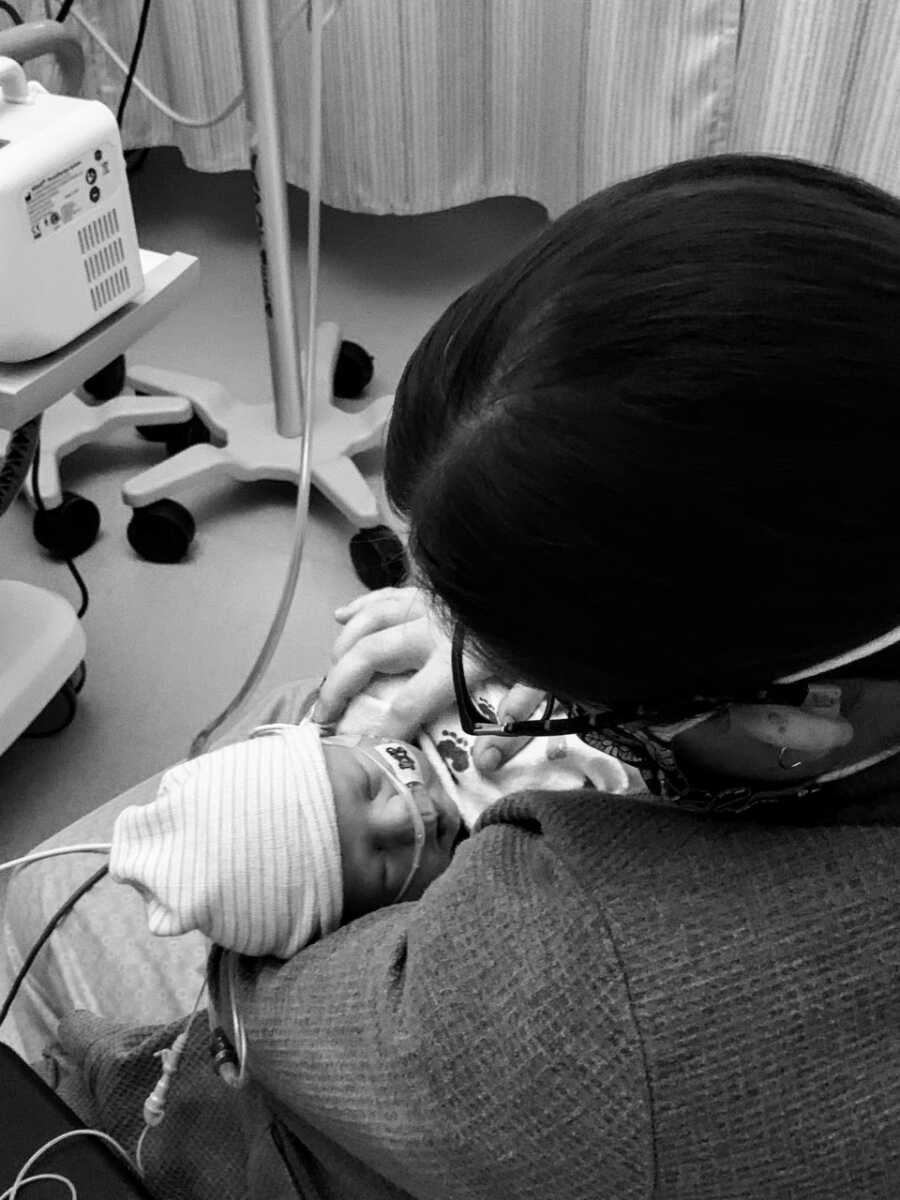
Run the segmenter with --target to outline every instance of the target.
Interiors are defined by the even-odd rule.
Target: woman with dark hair
[[[485,734],[482,755],[508,757],[523,739],[568,730],[616,751],[644,774],[646,795],[621,797],[590,791],[518,794],[494,804],[422,899],[371,913],[282,962],[246,960],[232,985],[248,1048],[249,1091],[222,1099],[197,1048],[171,1101],[181,1116],[146,1140],[167,1194],[214,1195],[203,1181],[215,1162],[217,1194],[487,1200],[506,1198],[685,1200],[893,1200],[900,1192],[900,587],[895,574],[900,523],[900,203],[871,186],[810,164],[764,157],[726,156],[675,165],[602,192],[551,224],[534,243],[459,299],[429,332],[404,373],[391,426],[385,470],[390,498],[406,521],[420,588],[373,593],[349,604],[315,716],[332,721],[375,672],[412,672],[386,716],[386,731],[406,735],[455,697],[469,729]],[[171,1031],[124,1043],[75,1018],[61,1024],[61,1041],[90,1083],[97,1118],[115,1127],[115,1105]],[[470,686],[489,673],[513,684],[497,722],[478,710]]]
[[[891,582],[898,527],[896,456],[900,427],[900,202],[861,182],[803,162],[758,156],[720,156],[671,166],[594,196],[552,224],[536,242],[457,301],[422,340],[398,388],[387,448],[386,480],[390,501],[409,523],[411,556],[445,626],[456,622],[477,662],[598,716],[586,733],[622,737],[623,717],[637,715],[635,755],[653,752],[640,729],[705,716],[679,738],[676,757],[697,784],[709,776],[791,786],[880,744],[883,722],[822,720],[799,680],[822,674],[829,659],[828,678],[865,674],[884,681],[900,678],[900,648],[884,636],[900,623],[900,592]],[[385,590],[348,605],[335,666],[322,690],[318,714],[331,719],[374,671],[429,666],[395,701],[394,734],[446,703],[451,681],[440,637],[426,624],[421,596]],[[528,715],[537,693],[519,688],[504,716]],[[792,708],[769,721],[751,708]],[[511,751],[493,737],[480,754]]]

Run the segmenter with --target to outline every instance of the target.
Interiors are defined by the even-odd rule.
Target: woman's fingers
[[[410,586],[403,588],[385,588],[363,593],[335,610],[334,615],[339,624],[345,624],[353,617],[369,608],[387,603],[396,603],[407,600],[411,603],[424,604],[424,599],[418,588]]]
[[[366,687],[376,674],[397,674],[421,669],[434,649],[431,624],[424,618],[398,625],[392,625],[361,637],[350,646],[335,662],[322,685],[313,718],[321,723],[330,723],[339,717],[350,700]]]
[[[345,609],[336,611],[346,613],[348,609],[352,609],[341,622],[344,627],[336,639],[332,651],[332,661],[336,662],[354,646],[360,639],[380,630],[393,626],[400,626],[425,616],[428,610],[420,592],[415,588],[400,589],[383,589],[352,601]]]
[[[390,737],[410,739],[426,724],[445,711],[453,704],[454,692],[448,657],[435,651],[423,666],[404,682],[391,699],[376,731]]]
[[[519,738],[485,736],[477,738],[473,751],[473,761],[479,770],[488,774],[498,770],[523,749],[532,739],[527,737]],[[525,685],[513,685],[498,708],[498,720],[502,722],[530,719],[544,700],[544,693]]]

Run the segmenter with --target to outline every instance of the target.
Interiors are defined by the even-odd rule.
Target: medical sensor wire
[[[53,932],[78,901],[108,873],[108,865],[104,865],[79,887],[60,907],[47,924],[27,955],[0,1009],[0,1026],[1,1028],[21,987],[37,956]]]
[[[112,843],[87,843],[61,847],[55,847],[40,851],[36,851],[16,859],[0,864],[0,871],[9,870],[43,859],[73,853],[103,853],[108,855],[111,851]]]
[[[47,511],[46,506],[40,493],[39,484],[40,437],[38,436],[34,451],[31,468],[31,486],[35,504],[38,511],[42,513]],[[84,616],[88,608],[90,599],[86,583],[74,563],[71,557],[63,556],[63,560],[73,577],[80,591],[81,603],[76,615],[79,620]]]
[[[24,24],[24,20],[12,4],[8,3],[8,0],[0,0],[0,10],[6,13],[10,18],[15,26]]]
[[[139,18],[138,29],[134,46],[116,116],[117,124],[121,128],[124,115],[144,41],[149,14],[151,0],[144,0]]]
[[[102,1131],[89,1129],[75,1129],[57,1136],[35,1151],[19,1171],[13,1184],[0,1195],[0,1200],[15,1200],[21,1190],[39,1179],[53,1179],[68,1185],[72,1199],[77,1200],[77,1190],[70,1180],[57,1174],[42,1174],[28,1177],[28,1171],[35,1162],[48,1151],[63,1142],[76,1137],[95,1137],[110,1145],[123,1157],[130,1168],[134,1171],[135,1165],[129,1155],[115,1139]]]

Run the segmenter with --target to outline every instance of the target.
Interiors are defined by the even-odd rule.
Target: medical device
[[[121,142],[114,116],[102,102],[48,93],[37,81],[27,81],[21,64],[0,56],[0,276],[4,283],[4,300],[0,308],[0,362],[23,362],[54,352],[113,313],[142,291],[144,282]]]
[[[151,1194],[136,1174],[131,1157],[115,1139],[102,1132],[83,1128],[76,1114],[39,1075],[34,1072],[10,1047],[0,1043],[0,1158],[0,1190],[11,1184],[3,1194],[7,1199],[34,1200],[36,1196],[67,1200],[71,1197],[115,1197],[119,1200],[152,1200]],[[33,1175],[35,1163],[52,1149],[52,1161]],[[43,1188],[30,1186],[38,1180],[44,1181]],[[51,1181],[63,1186],[49,1187]]]

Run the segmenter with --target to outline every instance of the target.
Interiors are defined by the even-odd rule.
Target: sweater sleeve
[[[242,959],[237,995],[246,1026],[251,1074],[279,1107],[409,1194],[419,1197],[615,1197],[620,1200],[650,1195],[653,1175],[650,1107],[643,1054],[621,965],[600,909],[548,838],[526,796],[498,805],[489,824],[461,846],[449,870],[416,902],[392,906],[356,921],[282,963]]]

